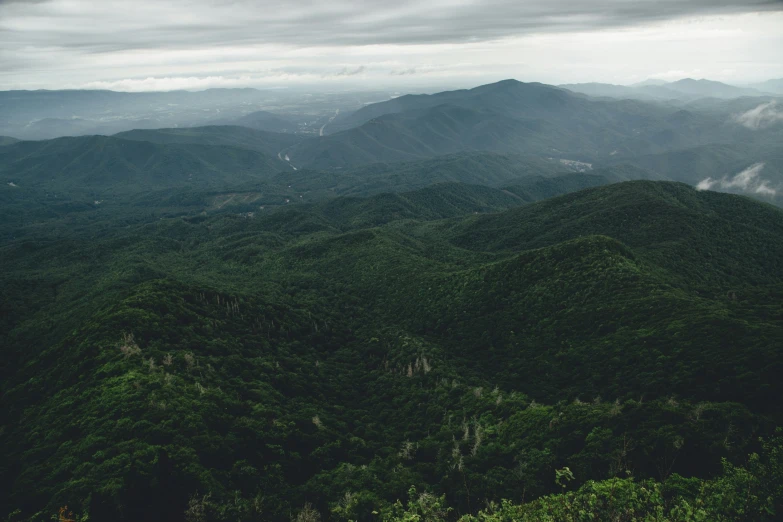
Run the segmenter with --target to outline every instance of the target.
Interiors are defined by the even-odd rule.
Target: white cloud
[[[777,190],[770,186],[769,180],[760,179],[760,175],[765,167],[765,163],[759,162],[748,167],[731,178],[725,177],[719,180],[708,177],[701,181],[696,185],[696,189],[700,191],[705,190],[711,190],[714,188],[734,190],[738,190],[743,192],[771,196],[775,196]]]
[[[737,174],[730,180],[722,182],[722,186],[725,188],[738,188],[744,191],[748,190],[749,186],[754,183],[765,166],[765,163],[756,163]]]
[[[734,121],[750,129],[756,130],[766,128],[781,122],[783,122],[783,110],[775,100],[767,103],[761,104],[755,108],[741,114],[733,116]]]
[[[764,180],[761,184],[757,186],[754,192],[758,194],[768,195],[773,196],[776,194],[776,190],[770,187],[768,181]]]

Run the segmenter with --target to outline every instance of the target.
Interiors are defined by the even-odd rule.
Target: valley
[[[37,140],[0,137],[0,346],[0,474],[8,480],[0,504],[14,521],[49,519],[62,506],[95,520],[227,521],[578,520],[582,511],[599,520],[774,520],[783,507],[778,373],[783,366],[783,162],[783,121],[739,118],[778,97],[689,81],[667,89],[691,89],[674,101],[648,93],[634,99],[508,80],[468,89],[402,96],[358,107],[350,96],[326,96],[283,113],[233,107],[232,119]],[[304,131],[293,113],[318,112]],[[697,88],[720,94],[703,99]],[[207,92],[185,97],[212,100]]]

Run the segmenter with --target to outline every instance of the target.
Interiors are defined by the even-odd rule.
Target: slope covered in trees
[[[635,173],[625,168],[587,174],[527,177],[502,189],[447,183],[407,193],[333,199],[250,214],[243,208],[205,214],[200,207],[168,215],[104,216],[67,230],[35,223],[16,225],[0,246],[3,344],[0,472],[11,484],[0,493],[0,506],[24,520],[46,520],[62,505],[98,520],[290,520],[307,504],[330,520],[423,519],[533,520],[593,497],[613,501],[612,491],[624,492],[622,509],[701,509],[707,519],[731,519],[741,500],[746,518],[773,517],[779,506],[780,449],[758,440],[779,425],[783,276],[783,212],[740,196],[698,191],[678,183],[640,181],[589,188],[531,204],[524,203]],[[762,497],[755,503],[729,494],[756,483]],[[555,496],[569,477],[567,497]]]
[[[115,137],[128,140],[143,141],[164,144],[191,144],[227,146],[252,150],[274,157],[282,150],[300,141],[302,137],[291,134],[284,134],[252,129],[245,126],[205,126],[200,127],[147,130],[133,130],[116,134]]]
[[[14,183],[17,187],[38,188],[51,192],[110,194],[127,194],[174,187],[196,186],[201,188],[228,186],[244,181],[261,181],[283,170],[290,170],[286,163],[278,158],[243,148],[190,143],[163,144],[101,136],[62,138],[45,141],[23,141],[0,148],[0,176],[8,183]]]

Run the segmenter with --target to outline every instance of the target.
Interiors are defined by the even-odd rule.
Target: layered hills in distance
[[[554,86],[509,80],[470,89],[391,97],[388,92],[306,97],[259,91],[185,93],[1,92],[0,153],[0,346],[0,475],[4,477],[0,506],[15,522],[49,520],[62,507],[95,520],[235,521],[576,520],[586,512],[600,520],[775,520],[783,511],[781,417],[783,350],[783,106],[770,85],[741,88],[706,81],[650,82],[635,86]],[[128,127],[148,117],[147,108],[169,107],[153,124]],[[80,135],[73,116],[89,121],[95,134]],[[98,113],[124,114],[101,128]]]

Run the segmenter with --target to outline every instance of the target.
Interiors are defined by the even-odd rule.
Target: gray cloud
[[[366,71],[366,66],[360,66],[355,68],[350,69],[346,67],[340,71],[334,74],[334,76],[353,76],[358,75]]]
[[[267,0],[254,1],[176,0],[163,3],[151,0],[66,3],[61,0],[0,0],[0,41],[10,45],[14,39],[33,45],[54,45],[100,53],[129,49],[190,48],[201,45],[220,46],[269,43],[286,43],[299,46],[445,43],[482,41],[533,33],[588,30],[610,27],[620,27],[692,16],[783,10],[781,0],[602,0],[587,2],[580,0],[545,1],[491,0],[467,2],[456,0],[378,2],[359,0],[335,0],[328,2],[299,0],[283,3]]]
[[[251,76],[257,71],[297,64],[310,68],[313,75],[339,78],[362,77],[379,68],[351,64],[349,58],[357,48],[377,48],[385,45],[426,46],[481,45],[516,37],[625,28],[666,21],[759,12],[783,12],[783,0],[457,0],[400,0],[393,2],[374,0],[293,0],[284,3],[274,0],[102,0],[98,3],[67,0],[0,0],[0,85],[50,86],[81,85],[96,81],[128,81],[168,77],[218,77],[233,69]],[[435,64],[441,72],[449,64],[401,57],[382,71],[383,77],[409,81],[431,74],[446,74],[426,67]],[[474,73],[484,72],[485,59],[477,56],[472,63]],[[574,71],[585,63],[579,56],[571,64],[563,63],[562,68]],[[775,52],[776,39],[765,45],[766,59]],[[291,53],[310,51],[309,64]],[[463,61],[452,50],[451,63]],[[513,70],[517,62],[512,62],[503,70]],[[457,64],[468,75],[470,67]],[[665,47],[668,41],[650,46]]]
[[[397,69],[390,71],[390,74],[394,76],[401,76],[414,75],[418,72],[416,68],[408,68],[406,69]]]

